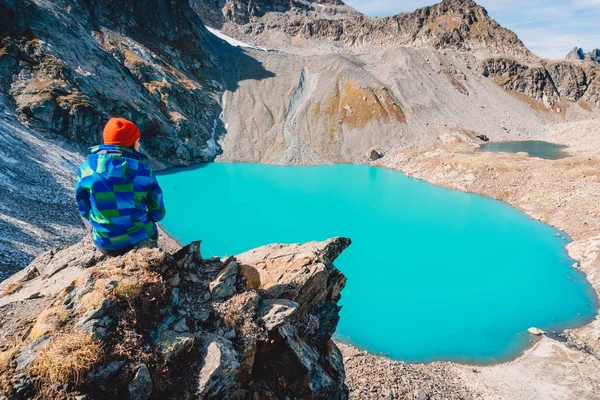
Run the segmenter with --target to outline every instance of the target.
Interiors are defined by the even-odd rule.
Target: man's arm
[[[163,219],[166,213],[166,212],[163,200],[163,195],[162,191],[154,174],[152,170],[150,170],[150,182],[147,188],[147,198],[146,200],[148,211],[149,216],[152,221],[157,222]]]
[[[89,192],[83,183],[83,179],[81,176],[81,169],[78,172],[78,180],[74,191],[79,213],[85,220],[89,220],[89,216],[91,208],[89,197]]]

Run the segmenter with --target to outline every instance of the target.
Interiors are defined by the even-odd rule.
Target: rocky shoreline
[[[570,257],[577,262],[572,266],[582,271],[595,290],[600,296],[600,261],[597,256],[600,249],[600,203],[597,198],[600,193],[600,158],[595,155],[600,147],[598,141],[590,137],[594,130],[593,123],[581,122],[558,128],[555,141],[568,145],[571,157],[557,161],[529,158],[526,154],[484,153],[476,152],[476,143],[453,144],[427,152],[401,152],[389,154],[370,164],[400,171],[409,176],[441,186],[491,197],[514,206],[533,218],[549,224],[574,239],[566,247]],[[366,354],[350,345],[340,345],[344,357],[350,364],[346,370],[351,399],[394,399],[393,393],[403,393],[399,398],[432,399],[465,399],[469,398],[504,399],[556,398],[565,399],[598,399],[600,391],[600,319],[598,315],[591,324],[538,338],[532,337],[532,346],[512,361],[489,366],[466,365],[446,362],[411,366],[382,357]],[[406,390],[399,385],[405,372],[398,372],[412,366],[434,379],[452,383],[456,386],[446,386],[441,392],[436,388],[424,389],[428,384],[427,380]],[[360,363],[351,362],[358,353],[364,358]],[[589,140],[582,144],[582,137]]]
[[[600,294],[600,261],[596,259],[600,246],[600,202],[596,199],[600,192],[600,158],[595,155],[600,148],[600,141],[593,138],[595,120],[558,125],[551,134],[556,141],[568,145],[569,158],[561,160],[546,160],[529,157],[525,154],[491,153],[477,152],[478,142],[474,140],[463,141],[464,135],[456,133],[456,140],[448,140],[430,151],[387,151],[382,158],[372,161],[367,158],[358,162],[399,171],[411,177],[453,189],[482,195],[508,203],[535,219],[556,227],[563,237],[568,236],[575,240],[566,246],[570,257],[577,262],[573,265],[584,273],[596,291]],[[592,323],[582,327],[541,337],[532,336],[531,347],[510,361],[494,365],[486,366],[442,362],[420,365],[408,364],[368,353],[346,343],[337,342],[344,357],[350,399],[385,399],[404,398],[427,399],[519,399],[542,398],[557,390],[565,392],[565,399],[596,399],[594,393],[600,393],[600,321],[597,317]],[[520,379],[507,379],[514,374]],[[412,377],[408,381],[404,378],[407,374]],[[539,375],[543,370],[546,374],[543,378]],[[576,365],[584,365],[590,368],[581,368]]]

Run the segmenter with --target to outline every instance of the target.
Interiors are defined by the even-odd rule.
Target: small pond
[[[563,150],[569,146],[566,146],[544,141],[532,140],[525,141],[492,142],[490,142],[481,145],[479,151],[490,152],[500,152],[511,153],[526,152],[532,157],[554,160],[568,157],[570,155]]]

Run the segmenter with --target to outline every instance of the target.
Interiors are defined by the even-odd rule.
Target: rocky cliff
[[[532,66],[521,63],[511,58],[490,58],[483,61],[480,66],[484,76],[491,77],[500,85],[508,90],[524,94],[528,97],[542,103],[549,108],[554,107],[562,101],[576,102],[581,100],[600,106],[600,67],[591,62],[581,63],[566,61],[550,61]]]
[[[234,257],[202,259],[199,242],[170,252],[159,249],[140,249],[110,260],[98,253],[88,239],[73,246],[44,253],[24,270],[0,286],[0,308],[4,317],[0,327],[0,386],[8,399],[50,398],[87,399],[125,398],[145,400],[162,398],[179,399],[273,399],[292,398],[315,399],[346,399],[347,393],[342,355],[330,338],[337,327],[340,295],[346,278],[331,264],[350,243],[349,239],[335,238],[324,242],[299,245],[269,245]]]
[[[219,74],[210,35],[185,1],[101,1],[83,2],[72,0],[55,1],[17,1],[1,0],[0,5],[0,102],[5,112],[14,112],[27,126],[49,137],[59,136],[80,144],[91,145],[99,143],[103,124],[110,116],[119,115],[133,120],[140,126],[145,147],[150,155],[168,165],[210,160],[219,150],[213,139],[220,110],[218,100],[220,91]]]

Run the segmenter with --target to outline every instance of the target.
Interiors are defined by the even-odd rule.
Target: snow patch
[[[213,124],[212,133],[212,137],[206,143],[207,147],[203,150],[209,157],[215,157],[217,153],[217,149],[218,150],[215,138],[216,134],[216,130],[218,125],[218,119],[215,118]]]
[[[245,43],[233,38],[226,35],[215,29],[206,26],[206,29],[215,36],[223,40],[233,46],[237,47],[248,48],[257,50],[261,50],[265,51],[266,49],[256,46]]]

